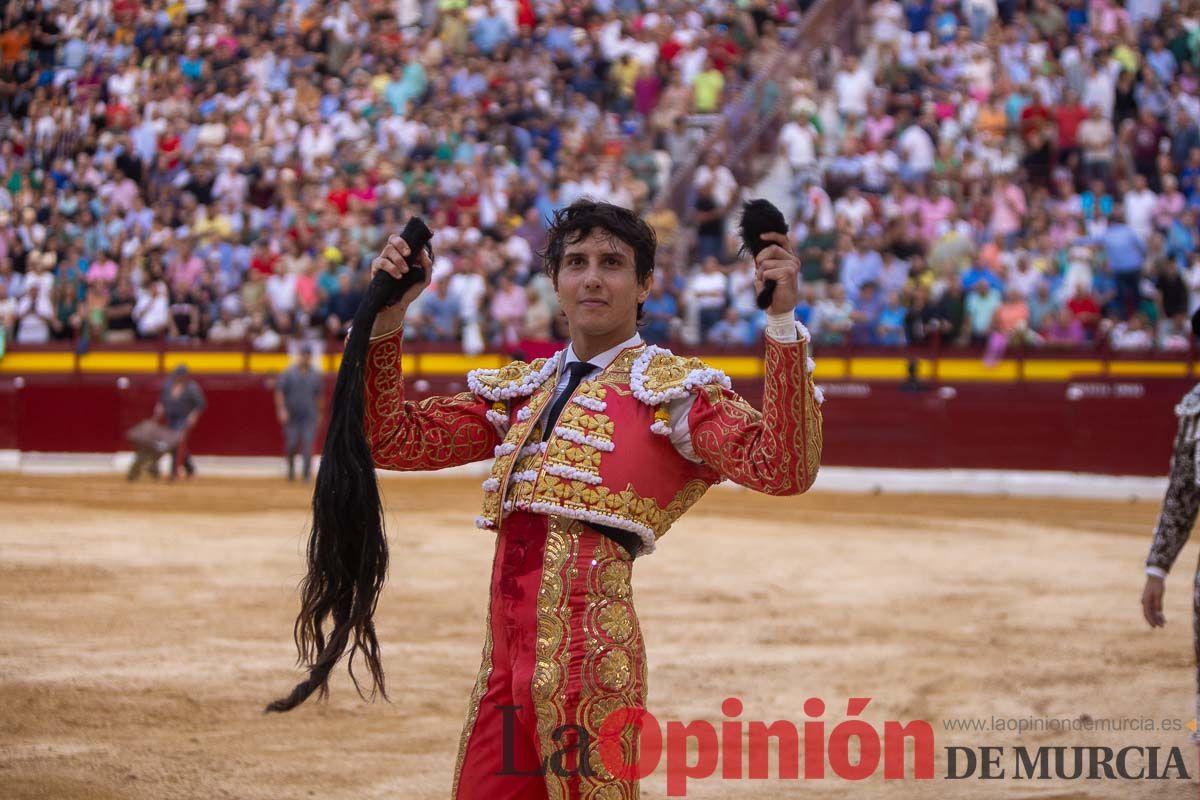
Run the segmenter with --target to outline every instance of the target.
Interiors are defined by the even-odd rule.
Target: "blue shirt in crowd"
[[[1140,238],[1127,224],[1118,222],[1109,225],[1101,238],[1112,271],[1117,274],[1127,273],[1141,270],[1146,248]]]
[[[669,319],[655,319],[656,315],[664,315],[668,317],[676,317],[679,312],[678,304],[671,294],[664,292],[656,298],[654,294],[649,295],[642,306],[646,321],[640,330],[644,340],[650,343],[666,343],[669,339]]]

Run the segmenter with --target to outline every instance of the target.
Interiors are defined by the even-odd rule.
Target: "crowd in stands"
[[[1191,313],[1200,305],[1197,211],[1200,207],[1200,98],[1197,94],[1200,57],[1200,4],[1186,0],[1178,7],[1156,0],[1130,0],[1124,8],[1105,0],[938,3],[881,1],[870,6],[865,48],[842,59],[827,92],[799,78],[780,139],[794,172],[804,228],[802,248],[809,300],[801,310],[820,342],[889,345],[925,342],[934,334],[943,340],[996,347],[1102,345],[1118,350],[1189,349]]]
[[[754,303],[753,266],[737,255],[736,210],[758,187],[738,183],[720,141],[691,173],[685,208],[677,215],[667,189],[737,93],[789,47],[808,4],[770,0],[489,0],[287,0],[27,0],[0,5],[0,325],[16,343],[150,340],[234,342],[269,351],[293,339],[344,336],[381,243],[417,213],[435,230],[434,284],[412,311],[407,337],[461,345],[468,352],[566,336],[539,254],[553,212],[584,195],[637,208],[660,235],[659,259],[642,331],[647,341],[749,345],[766,322]],[[856,49],[821,53],[822,65],[775,78],[786,119],[772,148],[790,177],[782,192],[804,278],[798,314],[822,345],[958,344],[1187,349],[1190,313],[1200,305],[1200,71],[1200,2],[1099,0],[879,0],[865,7]]]

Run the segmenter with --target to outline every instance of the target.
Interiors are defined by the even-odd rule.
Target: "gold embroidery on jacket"
[[[657,354],[650,359],[643,374],[643,387],[653,393],[659,393],[684,386],[685,379],[694,371],[708,369],[707,365],[699,358],[661,354]]]
[[[819,467],[822,439],[820,406],[815,402],[813,381],[802,371],[806,356],[805,343],[783,344],[771,341],[766,347],[764,411],[759,412],[735,394],[716,386],[706,386],[702,393],[715,412],[703,427],[692,432],[694,449],[720,474],[738,483],[769,494],[793,494],[807,489],[815,478]]]
[[[487,389],[498,395],[504,390],[523,384],[528,377],[537,373],[545,366],[547,359],[543,358],[529,362],[515,361],[496,370],[480,370],[474,373],[476,379]]]
[[[537,600],[537,634],[534,671],[531,687],[542,757],[546,758],[562,747],[553,737],[554,732],[567,723],[566,704],[570,656],[570,576],[575,569],[579,543],[577,534],[571,530],[571,523],[549,516],[541,580]],[[566,797],[565,779],[549,768],[545,774],[547,792],[550,800]]]
[[[400,336],[371,344],[369,351],[364,416],[364,427],[375,463],[386,468],[405,469],[436,469],[486,459],[497,434],[482,412],[474,413],[466,409],[481,402],[470,392],[433,397],[414,403],[405,400],[401,362]],[[416,413],[404,413],[407,404]]]
[[[537,422],[546,403],[549,399],[555,378],[551,376],[535,391],[526,407],[530,409],[529,417],[522,421],[517,421],[512,424],[503,443],[511,447],[512,452],[496,457],[489,476],[499,483],[499,491],[484,493],[482,517],[493,522],[493,529],[499,527],[502,503],[509,488],[509,477],[520,454],[521,449],[531,437],[530,433],[540,432],[540,426]]]

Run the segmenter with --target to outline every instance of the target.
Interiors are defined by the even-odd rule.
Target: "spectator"
[[[1055,312],[1054,316],[1046,321],[1040,329],[1041,336],[1045,344],[1056,347],[1075,347],[1082,346],[1086,341],[1086,333],[1082,322],[1068,307],[1061,307]]]
[[[1048,324],[1056,315],[1060,305],[1051,293],[1049,284],[1044,280],[1039,280],[1036,284],[1033,292],[1026,300],[1029,310],[1029,318],[1028,325],[1031,330],[1041,332],[1044,325]]]
[[[969,337],[972,343],[982,345],[993,328],[995,315],[1001,304],[1001,293],[986,280],[980,279],[973,284],[970,292],[964,300],[964,308],[966,320],[966,328],[963,333]]]
[[[31,283],[16,305],[16,328],[15,343],[20,344],[43,344],[49,342],[52,335],[60,329],[61,325],[57,317],[50,295],[43,290],[43,285],[39,283]]]
[[[257,351],[273,351],[278,349],[284,341],[284,337],[270,325],[262,311],[255,311],[250,314],[246,331],[246,337],[253,349]]]
[[[697,225],[697,255],[703,262],[711,258],[718,261],[723,258],[725,234],[725,209],[715,198],[713,180],[699,184],[694,208]]]
[[[490,306],[491,317],[498,323],[503,345],[509,348],[515,347],[521,338],[521,329],[527,308],[527,302],[525,290],[513,281],[509,274],[502,274]]]
[[[966,307],[961,284],[955,279],[947,285],[935,305],[931,315],[932,319],[930,328],[943,342],[960,343],[968,332],[964,328],[966,321]]]
[[[1175,260],[1165,258],[1158,261],[1155,269],[1154,286],[1156,294],[1157,308],[1160,320],[1167,320],[1178,317],[1188,317],[1188,290]]]
[[[1125,193],[1122,203],[1125,221],[1143,243],[1147,243],[1154,228],[1154,217],[1158,203],[1158,197],[1154,191],[1150,190],[1147,177],[1140,173],[1133,178],[1133,189]]]
[[[876,343],[886,346],[898,347],[906,345],[906,324],[907,310],[901,305],[899,292],[893,291],[888,293],[886,302],[879,312],[875,321],[876,325],[875,336]]]
[[[871,205],[860,193],[856,187],[850,186],[843,197],[839,198],[834,204],[835,220],[844,221],[852,234],[857,235],[862,232],[868,219],[874,213]]]
[[[697,168],[694,178],[695,184],[699,187],[707,185],[711,188],[712,198],[723,214],[727,214],[736,197],[738,183],[735,177],[728,167],[721,163],[722,153],[716,150],[712,150],[706,155],[704,163]]]
[[[1192,336],[1189,318],[1184,313],[1176,316],[1160,320],[1159,329],[1157,334],[1160,346],[1164,350],[1180,352],[1191,350],[1193,334]]]
[[[874,79],[870,72],[860,64],[856,56],[847,55],[842,69],[834,77],[834,90],[837,100],[837,110],[844,119],[866,116],[870,94],[875,88]]]
[[[417,331],[417,336],[423,340],[443,342],[457,341],[462,319],[462,313],[458,299],[449,293],[449,283],[447,279],[436,279],[428,290],[420,295],[413,311],[414,323],[411,327]]]
[[[1090,334],[1094,333],[1098,326],[1100,318],[1100,306],[1095,297],[1086,287],[1077,287],[1075,295],[1067,304],[1067,308],[1071,313]]]
[[[1082,152],[1083,177],[1089,181],[1107,182],[1112,174],[1113,150],[1115,142],[1115,134],[1112,126],[1097,103],[1089,107],[1089,117],[1079,124],[1078,139]]]
[[[996,310],[993,321],[994,330],[1008,344],[1038,344],[1036,334],[1030,324],[1030,309],[1024,296],[1013,288],[1004,293],[1004,300]]]
[[[717,111],[722,102],[726,79],[711,57],[705,57],[704,67],[695,77],[692,83],[692,90],[694,101],[694,111],[699,114],[711,114]]]
[[[17,319],[17,301],[10,296],[8,283],[0,280],[0,336],[2,340],[0,344],[0,354],[6,349],[7,345],[12,339],[15,331]]]
[[[818,343],[826,345],[841,345],[848,342],[854,322],[855,308],[846,295],[844,286],[840,284],[829,286],[829,294],[818,302],[814,314],[812,335]]]
[[[232,343],[245,341],[248,329],[248,320],[237,315],[236,310],[231,303],[222,303],[219,312],[219,317],[210,327],[207,334],[208,340],[217,343]]]
[[[995,183],[990,194],[992,210],[989,227],[992,234],[1004,239],[1007,247],[1011,248],[1015,242],[1016,236],[1020,229],[1021,221],[1027,210],[1025,193],[1005,176],[1001,176]]]
[[[154,280],[148,287],[138,291],[136,303],[131,314],[136,324],[137,333],[140,338],[149,339],[159,338],[166,334],[169,324],[169,299],[166,284],[161,280]]]
[[[935,305],[930,301],[928,289],[923,285],[917,283],[909,297],[907,312],[905,318],[905,337],[907,342],[913,344],[923,344],[931,340],[937,332],[938,325],[935,320]]]
[[[868,281],[860,287],[859,298],[851,315],[853,324],[851,328],[851,342],[858,345],[867,345],[876,344],[880,316],[884,308],[884,299],[879,296],[877,284],[873,281]]]
[[[794,175],[798,176],[807,174],[817,165],[817,149],[819,142],[819,134],[809,119],[800,112],[792,111],[790,119],[780,131],[780,141]]]
[[[1131,226],[1125,223],[1125,214],[1120,206],[1114,209],[1110,222],[1101,239],[1105,250],[1106,258],[1116,282],[1117,300],[1122,314],[1130,314],[1138,306],[1140,299],[1139,282],[1146,249],[1143,240]]]
[[[907,183],[914,183],[920,181],[934,168],[936,149],[930,134],[920,125],[908,119],[908,112],[903,112],[897,121],[897,128],[900,132],[897,141],[897,148],[901,161],[900,176]]]
[[[337,289],[329,300],[326,321],[327,328],[332,335],[339,336],[344,336],[351,323],[361,301],[362,294],[353,284],[353,278],[349,272],[341,272],[337,280]],[[251,327],[255,327],[252,320]]]
[[[1143,313],[1137,312],[1128,320],[1122,320],[1113,326],[1110,336],[1110,343],[1114,350],[1134,351],[1149,350],[1154,344],[1153,338],[1148,321]]]
[[[723,317],[710,328],[706,337],[708,343],[720,345],[747,346],[753,343],[753,330],[747,320],[743,319],[735,308],[730,307],[725,310]]]
[[[671,342],[675,337],[673,323],[679,316],[679,306],[673,294],[668,291],[665,280],[656,275],[649,295],[643,305],[643,315],[644,323],[641,329],[641,335],[649,343],[663,345]]]
[[[109,342],[128,342],[134,340],[136,331],[136,322],[134,318],[134,311],[138,302],[138,296],[135,291],[131,280],[127,276],[118,280],[116,288],[108,300],[106,311],[106,325],[105,340]]]
[[[861,248],[858,238],[846,234],[842,239],[840,246],[843,252],[839,273],[839,280],[845,288],[847,297],[853,302],[858,302],[861,289],[865,284],[877,282],[883,270],[883,262],[878,252],[872,250],[868,251]]]
[[[722,318],[727,303],[728,289],[728,280],[715,256],[707,256],[701,266],[701,271],[695,274],[687,284],[692,306],[696,309],[700,338],[707,341],[710,329]]]

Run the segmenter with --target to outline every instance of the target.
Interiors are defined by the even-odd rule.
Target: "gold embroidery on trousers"
[[[579,538],[558,517],[550,516],[548,520],[547,535],[541,580],[537,600],[537,635],[534,672],[531,689],[535,709],[540,747],[543,760],[560,748],[554,737],[554,732],[567,723],[566,708],[570,638],[569,581],[578,552]],[[549,800],[563,799],[567,790],[563,777],[551,769],[546,769],[545,780]]]
[[[588,757],[591,775],[580,777],[581,797],[587,800],[636,800],[639,796],[638,782],[617,780],[604,763],[599,752],[600,732],[610,713],[625,707],[644,707],[646,698],[644,645],[632,602],[631,563],[628,553],[609,538],[604,538],[594,547],[587,577],[586,609],[583,621],[585,647],[582,695],[578,712],[578,721],[587,733],[590,744]],[[620,752],[625,763],[632,763],[637,756],[637,731],[630,726],[621,733]]]

